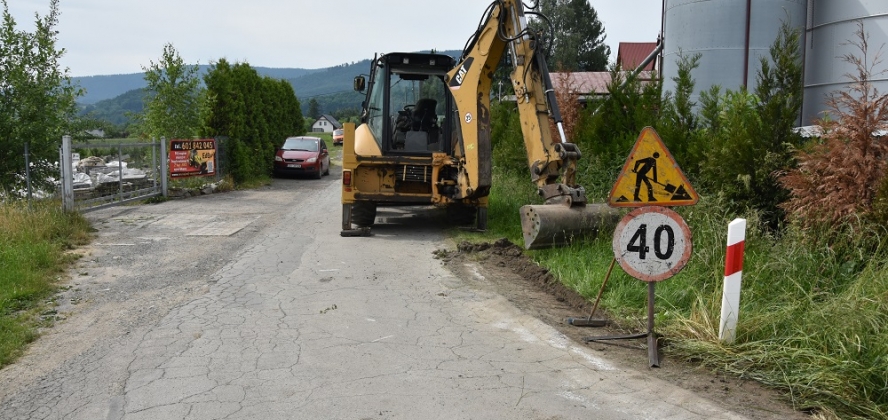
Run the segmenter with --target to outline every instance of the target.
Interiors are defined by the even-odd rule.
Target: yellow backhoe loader
[[[529,29],[521,0],[496,0],[486,10],[478,30],[470,38],[460,59],[433,53],[390,53],[374,57],[368,77],[362,75],[355,78],[355,90],[366,93],[360,125],[346,124],[343,143],[342,236],[368,235],[379,206],[432,205],[446,208],[448,216],[456,223],[474,223],[478,230],[486,229],[488,200],[492,179],[490,96],[493,76],[503,54],[510,54],[513,67],[510,77],[518,107],[530,176],[546,204],[523,206],[520,210],[525,247],[529,249],[561,245],[576,237],[594,233],[606,222],[615,222],[617,213],[604,205],[587,203],[584,188],[576,184],[575,177],[580,150],[566,139],[548,71],[538,41]],[[552,138],[549,119],[556,121],[560,138]]]

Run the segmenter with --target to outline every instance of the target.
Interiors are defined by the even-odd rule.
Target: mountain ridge
[[[303,113],[307,112],[309,100],[314,99],[318,102],[323,113],[333,113],[344,109],[359,110],[364,95],[353,91],[352,82],[354,77],[360,74],[366,74],[370,67],[370,58],[364,60],[318,69],[259,67],[253,67],[259,75],[285,80],[291,84],[302,106]],[[117,125],[126,125],[130,120],[129,113],[137,113],[141,111],[141,100],[144,96],[143,90],[147,85],[143,72],[126,74],[71,77],[72,83],[84,89],[84,94],[77,99],[82,114]],[[208,65],[198,65],[198,75],[202,79],[212,66]],[[448,50],[437,53],[458,57],[462,50]]]
[[[84,95],[78,98],[78,102],[85,105],[94,104],[99,101],[116,97],[132,90],[140,89],[148,86],[144,78],[145,72],[105,75],[81,76],[71,78],[72,83],[84,89]],[[252,67],[261,75],[281,79],[297,78],[303,75],[325,70],[322,69],[286,68]],[[198,73],[201,78],[206,74],[211,66],[207,65],[198,65]]]

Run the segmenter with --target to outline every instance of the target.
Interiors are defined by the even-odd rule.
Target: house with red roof
[[[657,42],[620,42],[616,61],[622,69],[631,71],[636,69],[657,47]],[[657,60],[653,60],[641,70],[645,71],[653,71],[657,69]]]
[[[607,71],[602,72],[551,72],[550,77],[555,91],[561,91],[566,84],[582,104],[593,98],[608,96],[607,86],[611,83],[611,74]],[[627,75],[636,69],[657,47],[657,42],[641,43],[624,42],[620,43],[617,58],[617,62],[623,70],[623,74]],[[643,68],[639,75],[639,79],[643,81],[652,79],[657,76],[657,60],[653,60]]]

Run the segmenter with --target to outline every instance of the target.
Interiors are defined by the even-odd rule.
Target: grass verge
[[[21,355],[26,345],[36,338],[38,329],[44,322],[39,316],[46,303],[46,300],[56,292],[58,283],[64,270],[75,257],[65,251],[89,242],[91,228],[88,222],[77,213],[64,213],[59,202],[34,202],[31,207],[23,203],[0,203],[0,367],[7,365]]]
[[[656,331],[665,337],[665,353],[722,372],[755,380],[779,390],[796,409],[819,413],[823,418],[888,419],[888,256],[883,247],[873,247],[871,236],[851,232],[842,252],[835,246],[809,244],[790,229],[779,238],[771,236],[755,222],[757,214],[729,214],[718,198],[703,197],[695,207],[675,208],[689,224],[693,239],[693,256],[682,272],[657,284]],[[594,240],[561,248],[527,251],[529,256],[587,299],[594,300],[612,258],[612,232],[606,232]],[[456,232],[458,240],[482,241],[505,237],[517,244],[522,243],[518,210],[521,205],[540,202],[523,176],[497,174],[490,199],[488,232],[483,234]],[[727,226],[737,216],[748,220],[741,303],[736,342],[728,345],[718,338]],[[600,306],[624,328],[646,330],[646,285],[617,268],[611,275]]]

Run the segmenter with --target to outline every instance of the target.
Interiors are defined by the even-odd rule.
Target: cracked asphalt
[[[321,180],[281,179],[268,188],[211,195],[150,205],[117,207],[86,214],[98,231],[96,240],[71,273],[70,287],[57,298],[59,321],[40,338],[19,362],[0,371],[0,419],[583,419],[736,419],[745,418],[695,394],[635,370],[614,364],[521,310],[490,289],[474,287],[483,277],[464,280],[433,258],[434,250],[455,247],[443,235],[436,214],[426,209],[380,210],[384,224],[374,229],[374,237],[340,238],[339,180],[336,175]]]

